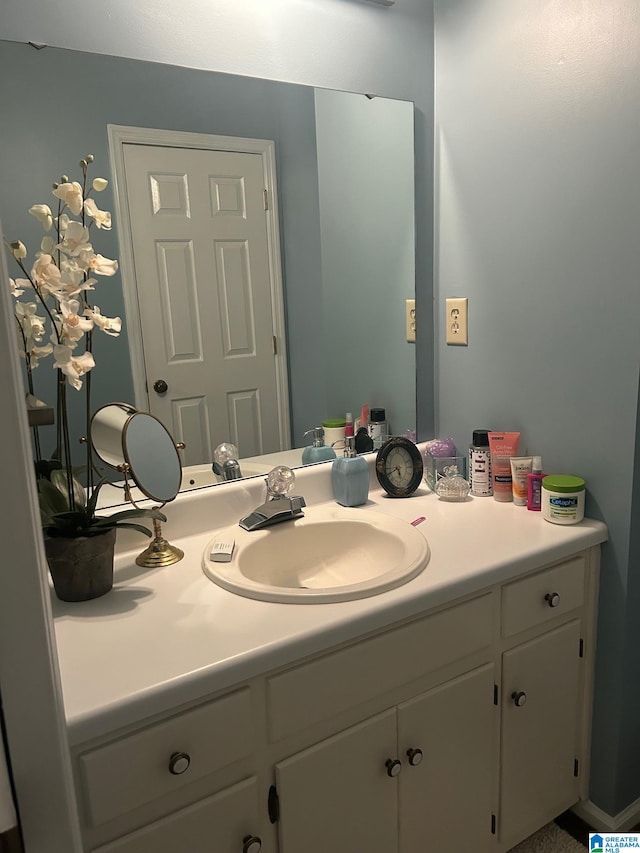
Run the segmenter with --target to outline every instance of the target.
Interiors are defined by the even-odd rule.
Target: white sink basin
[[[203,553],[203,570],[208,577],[223,588],[246,597],[268,601],[298,603],[323,603],[358,599],[384,592],[409,581],[423,570],[431,555],[424,535],[409,523],[374,511],[336,506],[328,508],[306,508],[304,518],[286,521],[260,531],[248,532],[236,525],[217,532]],[[211,562],[210,553],[214,542],[229,538],[236,539],[232,561],[227,563]]]

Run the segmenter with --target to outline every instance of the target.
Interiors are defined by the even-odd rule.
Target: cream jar
[[[545,520],[558,524],[572,524],[579,523],[584,518],[585,482],[582,478],[569,475],[556,475],[547,475],[542,479],[541,502],[542,515]]]

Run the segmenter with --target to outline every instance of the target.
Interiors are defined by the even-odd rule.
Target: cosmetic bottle
[[[345,430],[344,432],[345,438],[354,437],[354,427],[353,416],[351,412],[347,412],[345,420]]]
[[[542,499],[542,480],[545,476],[542,470],[542,462],[540,456],[534,456],[532,463],[532,471],[527,477],[527,509],[533,511],[541,511]]]
[[[386,412],[384,408],[371,408],[369,418],[368,430],[376,450],[382,447],[388,436],[388,426],[386,422]]]
[[[491,463],[491,453],[489,445],[489,430],[473,430],[472,443],[469,448],[469,459],[468,470],[471,496],[492,496],[493,490]]]
[[[368,498],[370,472],[368,463],[365,458],[356,454],[354,436],[346,436],[344,456],[336,458],[332,465],[331,474],[333,491],[336,502],[346,507],[355,507],[366,503]]]
[[[302,465],[335,459],[336,455],[335,451],[324,443],[324,431],[323,427],[319,426],[305,432],[304,435],[312,435],[312,445],[304,448],[302,455]]]

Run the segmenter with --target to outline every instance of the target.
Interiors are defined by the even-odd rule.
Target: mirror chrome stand
[[[166,566],[179,562],[184,557],[184,552],[176,546],[172,545],[162,536],[161,523],[158,519],[153,519],[153,526],[154,538],[148,547],[136,557],[135,563],[139,566],[143,567],[154,568]]]

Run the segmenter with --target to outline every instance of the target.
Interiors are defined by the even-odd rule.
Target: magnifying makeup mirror
[[[128,403],[110,403],[98,409],[92,417],[90,431],[92,446],[98,458],[105,464],[123,474],[125,498],[137,507],[131,492],[131,480],[144,496],[159,503],[159,508],[176,497],[180,488],[182,477],[182,467],[177,450],[185,447],[181,444],[176,445],[166,427],[153,415],[139,411]],[[136,559],[136,565],[153,568],[169,565],[179,561],[184,555],[183,551],[169,543],[162,535],[160,520],[153,519],[154,538],[149,546]]]

